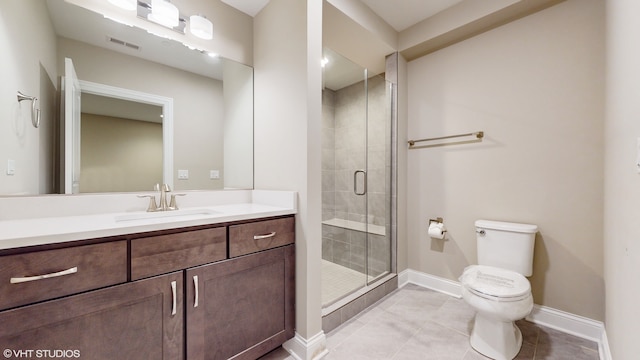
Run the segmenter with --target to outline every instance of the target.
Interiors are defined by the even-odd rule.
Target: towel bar
[[[417,142],[424,142],[440,140],[470,136],[475,136],[478,141],[482,141],[483,136],[484,138],[484,133],[483,131],[480,131],[476,132],[462,134],[452,135],[439,137],[429,138],[414,140],[410,140],[408,141],[409,147],[413,147]],[[443,144],[437,144],[440,145],[445,145]]]

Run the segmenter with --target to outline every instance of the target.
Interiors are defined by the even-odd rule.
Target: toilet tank
[[[477,238],[478,265],[484,265],[493,266],[517,272],[525,276],[532,276],[534,246],[537,229],[537,225],[484,220],[477,220],[475,223]]]

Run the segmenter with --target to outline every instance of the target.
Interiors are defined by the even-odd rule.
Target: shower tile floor
[[[373,360],[377,359],[406,360],[432,359],[437,360],[483,360],[488,359],[473,350],[469,344],[469,336],[474,314],[471,308],[462,300],[414,285],[409,284],[390,294],[354,318],[327,334],[327,345],[329,353],[324,360]],[[516,359],[539,360],[543,359],[566,360],[599,360],[597,343],[526,321],[522,320],[516,323],[522,331],[524,340],[522,348]],[[279,348],[264,356],[261,360],[294,360],[285,350]]]
[[[322,260],[322,280],[321,284],[322,302],[323,306],[329,305],[344,296],[364,286],[366,275],[362,273],[335,263],[326,260]],[[369,277],[369,281],[374,278]]]

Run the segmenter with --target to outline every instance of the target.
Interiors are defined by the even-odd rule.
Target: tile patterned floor
[[[364,286],[367,279],[366,275],[362,273],[334,263],[326,260],[322,260],[322,302],[323,306],[329,305],[344,296]]]
[[[356,317],[327,334],[327,345],[330,352],[324,360],[371,360],[380,359],[403,360],[430,359],[441,360],[483,360],[488,359],[473,350],[469,344],[470,329],[473,323],[473,311],[463,300],[409,284],[385,297],[379,302]],[[517,323],[523,334],[523,346],[516,359],[521,360],[540,360],[544,359],[565,360],[599,360],[597,343],[586,340],[522,320]],[[294,360],[281,348],[265,356],[260,360]]]

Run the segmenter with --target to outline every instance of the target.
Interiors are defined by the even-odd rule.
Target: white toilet
[[[500,360],[513,359],[518,353],[522,344],[522,334],[514,322],[527,316],[533,307],[530,283],[524,276],[532,276],[534,243],[537,226],[533,225],[483,220],[479,220],[475,222],[477,237],[478,264],[467,267],[459,279],[462,285],[462,295],[465,301],[476,310],[474,325],[470,338],[470,344],[478,352],[490,358]]]

